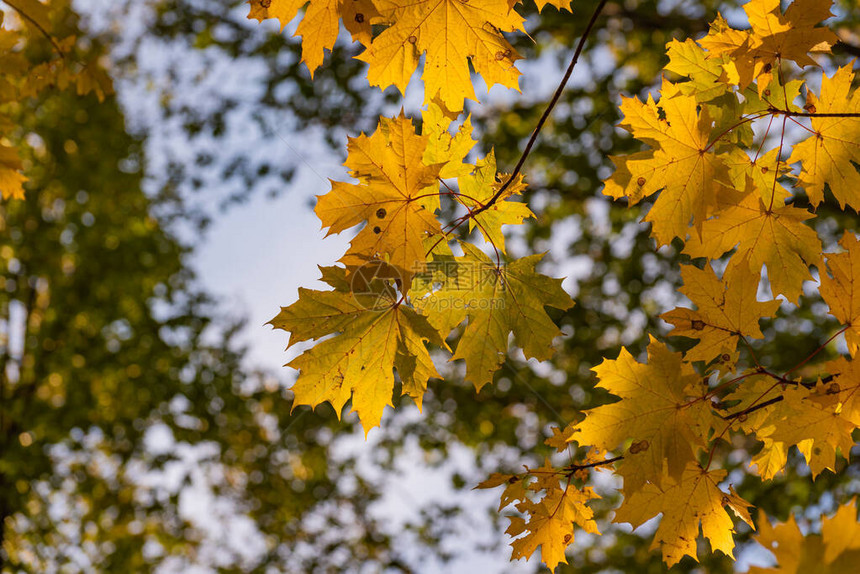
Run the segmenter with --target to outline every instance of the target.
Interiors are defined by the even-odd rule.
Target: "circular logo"
[[[403,277],[397,268],[383,261],[377,260],[371,260],[353,269],[350,278],[351,291],[356,302],[364,309],[385,311],[401,299],[403,285]]]

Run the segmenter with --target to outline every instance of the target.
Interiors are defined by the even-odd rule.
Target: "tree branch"
[[[62,50],[53,37],[38,21],[19,6],[18,6],[11,0],[4,0],[4,2],[17,12],[19,15],[35,27],[51,44],[54,49],[63,60],[65,56]]]
[[[592,463],[582,465],[572,464],[565,466],[562,470],[569,476],[578,471],[591,468],[612,464],[613,463],[621,460],[625,457],[621,455],[608,459]]]
[[[471,213],[472,217],[486,210],[498,201],[514,180],[519,174],[549,116],[559,100],[568,82],[577,63],[586,42],[599,16],[608,0],[601,0],[592,15],[584,32],[577,45],[569,65],[553,96],[539,120],[527,143],[523,152],[509,177],[488,202]]]

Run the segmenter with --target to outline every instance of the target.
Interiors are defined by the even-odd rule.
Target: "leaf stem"
[[[770,113],[763,113],[759,115],[750,116],[739,121],[733,125],[727,128],[722,132],[710,143],[705,148],[702,152],[707,152],[722,138],[730,132],[735,129],[746,123],[766,117]]]
[[[793,367],[789,370],[785,372],[783,376],[786,376],[793,372],[797,370],[818,354],[820,352],[831,342],[837,337],[847,331],[849,327],[845,326],[830,337],[808,356],[799,363]]]

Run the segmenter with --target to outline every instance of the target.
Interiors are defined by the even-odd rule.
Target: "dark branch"
[[[48,39],[54,49],[59,55],[62,58],[66,58],[62,50],[53,37],[47,30],[39,24],[37,20],[20,7],[10,0],[4,0],[4,2],[16,11],[19,15],[30,23],[43,35]]]
[[[608,0],[601,0],[591,17],[585,30],[576,47],[575,51],[568,67],[552,98],[540,118],[530,138],[513,171],[505,182],[488,202],[471,212],[472,218],[495,204],[519,174],[535,143],[541,131],[562,94],[577,63],[586,42],[599,16]]]
[[[601,461],[600,461],[583,465],[572,464],[567,466],[562,469],[567,475],[571,475],[577,471],[600,466],[608,465],[621,460],[625,457],[619,456]]]

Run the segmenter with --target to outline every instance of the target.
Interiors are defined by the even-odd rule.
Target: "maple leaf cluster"
[[[602,386],[622,400],[587,411],[585,420],[570,433],[570,440],[622,453],[616,472],[624,478],[624,501],[614,520],[638,525],[662,512],[663,518],[654,539],[669,566],[687,555],[695,558],[699,525],[713,547],[731,556],[733,524],[723,506],[753,527],[747,508],[751,505],[720,484],[726,473],[712,468],[715,445],[735,432],[760,440],[763,448],[751,458],[751,469],[767,481],[785,468],[789,448],[797,447],[814,476],[837,467],[853,446],[852,432],[860,425],[854,399],[857,388],[854,361],[847,358],[817,366],[803,364],[779,374],[759,363],[749,341],[763,336],[758,322],[779,315],[782,299],[797,304],[805,282],[818,279],[820,294],[842,327],[831,339],[844,334],[851,359],[857,353],[857,297],[854,290],[860,246],[855,235],[846,232],[837,252],[825,253],[821,241],[809,222],[816,214],[794,200],[804,196],[813,208],[823,202],[827,188],[840,207],[858,209],[858,173],[851,163],[860,160],[860,110],[850,65],[822,77],[818,93],[796,70],[816,63],[809,54],[828,52],[837,36],[818,23],[831,16],[828,3],[797,0],[782,14],[778,0],[753,0],[744,6],[751,28],[736,31],[720,16],[701,40],[672,41],[666,46],[669,59],[658,100],[622,99],[623,127],[648,147],[642,152],[612,158],[617,170],[605,183],[604,193],[632,205],[653,197],[646,219],[658,246],[679,240],[694,263],[682,267],[683,292],[696,308],[676,308],[661,317],[675,328],[668,334],[694,340],[686,353],[675,353],[653,340],[647,363],[638,363],[627,352],[594,368]],[[752,365],[742,368],[739,351],[744,349]],[[710,262],[719,260],[724,269],[719,277]]]
[[[518,474],[494,474],[478,488],[505,487],[499,509],[513,508],[507,533],[512,537],[512,559],[529,558],[540,546],[542,560],[551,568],[562,562],[577,528],[599,534],[590,502],[600,497],[587,483],[592,470],[612,471],[623,480],[623,501],[613,520],[637,526],[662,514],[653,544],[670,567],[686,556],[696,558],[699,532],[713,548],[732,557],[737,520],[755,529],[748,502],[734,491],[714,454],[718,445],[740,434],[760,444],[748,469],[768,481],[785,469],[791,447],[803,455],[813,476],[837,470],[853,445],[852,432],[860,426],[860,368],[856,359],[860,337],[860,241],[850,231],[828,252],[810,222],[822,202],[860,210],[860,100],[850,65],[806,82],[838,37],[821,22],[831,17],[829,1],[795,0],[783,13],[779,0],[752,0],[744,6],[750,27],[737,30],[719,15],[706,36],[667,44],[668,62],[657,97],[622,98],[623,128],[643,144],[642,152],[610,158],[616,167],[602,192],[629,205],[650,203],[645,217],[657,246],[680,244],[691,262],[681,268],[682,291],[692,304],[661,315],[673,328],[668,336],[692,340],[683,353],[652,337],[645,362],[625,350],[593,368],[601,386],[618,400],[586,411],[584,418],[555,433],[547,445],[586,456],[557,469],[550,461]],[[312,74],[337,38],[341,23],[361,46],[370,85],[406,91],[423,55],[424,110],[418,123],[404,116],[381,118],[374,134],[349,138],[347,162],[353,182],[336,182],[317,202],[316,213],[329,234],[357,230],[339,265],[321,268],[328,291],[300,289],[298,301],[280,311],[271,324],[290,333],[289,345],[305,342],[305,350],[288,365],[299,370],[293,406],[331,403],[338,415],[350,400],[366,432],[378,424],[397,389],[420,405],[429,380],[439,378],[438,359],[464,360],[466,377],[480,390],[503,364],[511,335],[527,358],[548,359],[559,331],[545,308],[568,309],[573,303],[558,280],[538,273],[540,254],[513,260],[506,255],[502,225],[520,224],[534,214],[517,197],[526,186],[518,164],[511,175],[499,173],[493,152],[474,160],[471,120],[462,113],[464,99],[476,99],[469,66],[488,84],[517,88],[517,54],[503,34],[525,31],[515,2],[499,0],[421,0],[407,4],[378,0],[250,0],[252,19],[278,18],[282,29],[307,5],[296,33],[303,38],[303,57]],[[823,364],[811,363],[817,351],[784,373],[760,363],[750,341],[763,338],[760,322],[791,311],[781,302],[798,303],[805,285],[816,284],[831,316],[842,326],[822,347],[842,336],[849,355]],[[779,543],[779,564],[843,564],[855,556],[858,545],[835,530],[850,522],[856,532],[856,515],[841,508],[809,551],[791,554],[799,533],[791,524],[774,528],[759,519],[762,544]],[[465,224],[480,232],[487,249],[454,238],[453,232]],[[576,51],[572,67],[604,2],[600,3]],[[441,221],[442,206],[454,207],[455,220]]]
[[[350,399],[366,431],[379,424],[384,408],[391,403],[397,377],[402,393],[411,396],[419,406],[429,378],[440,378],[425,344],[430,344],[441,351],[449,351],[446,336],[463,324],[462,333],[451,360],[465,360],[467,377],[479,391],[502,365],[511,332],[527,357],[549,358],[553,338],[560,333],[543,307],[569,308],[573,302],[561,288],[561,281],[536,272],[540,254],[510,261],[505,255],[500,227],[508,223],[520,223],[532,214],[523,203],[509,200],[524,188],[522,181],[509,188],[507,197],[473,218],[467,216],[490,201],[501,184],[492,153],[472,165],[463,162],[474,142],[466,130],[450,136],[445,114],[434,114],[445,125],[423,126],[426,133],[418,134],[411,120],[403,116],[382,119],[374,134],[350,139],[346,163],[357,183],[333,182],[331,191],[319,198],[315,211],[330,235],[361,225],[339,265],[323,269],[323,279],[333,291],[300,290],[299,301],[283,309],[270,323],[291,333],[289,344],[314,339],[320,341],[289,364],[301,372],[294,386],[294,406],[329,402],[338,414]],[[457,202],[469,219],[495,247],[494,258],[469,243],[458,244],[464,254],[455,256],[449,244],[449,234],[436,217],[443,199]],[[457,192],[444,179],[456,179]]]

